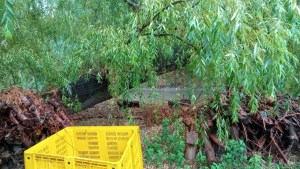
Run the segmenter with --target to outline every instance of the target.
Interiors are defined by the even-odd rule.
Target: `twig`
[[[282,120],[282,118],[289,117],[293,116],[300,115],[300,113],[295,113],[291,114],[288,114],[284,116],[281,118],[279,119]]]
[[[271,130],[271,138],[273,143],[278,150],[280,155],[287,164],[288,162],[288,161],[286,157],[281,149],[278,145],[273,136],[273,127]]]
[[[196,103],[200,102],[198,101],[203,93],[203,90],[201,90],[201,91],[197,97],[195,102],[192,104],[188,110],[189,111],[192,107],[196,105]]]
[[[295,122],[297,124],[294,124],[300,126],[299,122],[299,118],[298,118],[294,116],[292,117],[291,117]]]
[[[251,116],[249,117],[253,120],[250,122],[253,122],[262,128],[264,127],[259,123],[252,117]]]
[[[256,135],[257,133],[254,132],[251,128],[247,128],[250,133],[252,134],[253,138],[257,143],[258,139]]]
[[[248,140],[248,141],[260,149],[260,146],[258,144],[251,140]]]
[[[265,145],[266,140],[266,136],[264,134],[262,137],[258,139],[258,143],[260,151],[262,148],[263,150],[263,146]]]
[[[246,146],[246,147],[248,151],[248,152],[252,152],[253,150],[248,146]]]
[[[272,141],[272,139],[269,143],[262,151],[266,151],[267,148],[271,145]]]
[[[283,117],[279,118],[279,121],[282,121],[286,116],[287,118],[288,111],[286,111]]]
[[[243,129],[246,140],[246,143],[249,139],[248,138],[247,130],[244,124],[242,124]]]

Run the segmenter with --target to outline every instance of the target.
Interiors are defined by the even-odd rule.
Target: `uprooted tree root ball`
[[[65,113],[66,112],[55,92],[53,92],[44,99],[41,95],[35,94],[29,90],[23,90],[19,88],[13,88],[10,90],[0,94],[0,166],[2,167],[15,168],[22,167],[23,159],[23,151],[27,148],[39,142],[54,133],[65,127],[74,124]]]

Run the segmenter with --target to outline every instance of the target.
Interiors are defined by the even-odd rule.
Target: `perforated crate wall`
[[[142,169],[143,167],[142,154],[139,129],[137,126],[124,126],[102,127],[96,127],[92,126],[88,127],[81,127],[76,126],[72,127],[68,127],[60,131],[32,147],[24,152],[24,161],[26,169]]]

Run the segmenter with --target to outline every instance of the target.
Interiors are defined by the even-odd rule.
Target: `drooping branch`
[[[141,32],[147,27],[151,24],[151,22],[155,20],[160,14],[172,6],[174,6],[174,5],[187,2],[186,0],[185,1],[181,0],[177,1],[175,1],[170,4],[169,4],[164,7],[152,17],[149,21],[145,23],[138,29],[139,31],[140,32]]]
[[[157,34],[152,34],[157,37],[162,37],[169,36],[174,37],[179,40],[193,48],[195,51],[199,51],[199,49],[193,44],[185,40],[181,37],[174,34],[168,33],[161,33]],[[145,33],[147,34],[142,34],[145,35],[151,35],[151,33]]]

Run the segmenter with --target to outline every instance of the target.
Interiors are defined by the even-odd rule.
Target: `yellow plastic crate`
[[[68,127],[62,130],[33,146],[24,152],[24,157],[25,169],[143,169],[143,163],[141,145],[139,127],[137,126],[121,126],[105,127],[91,126],[87,127],[76,126],[72,127]]]

